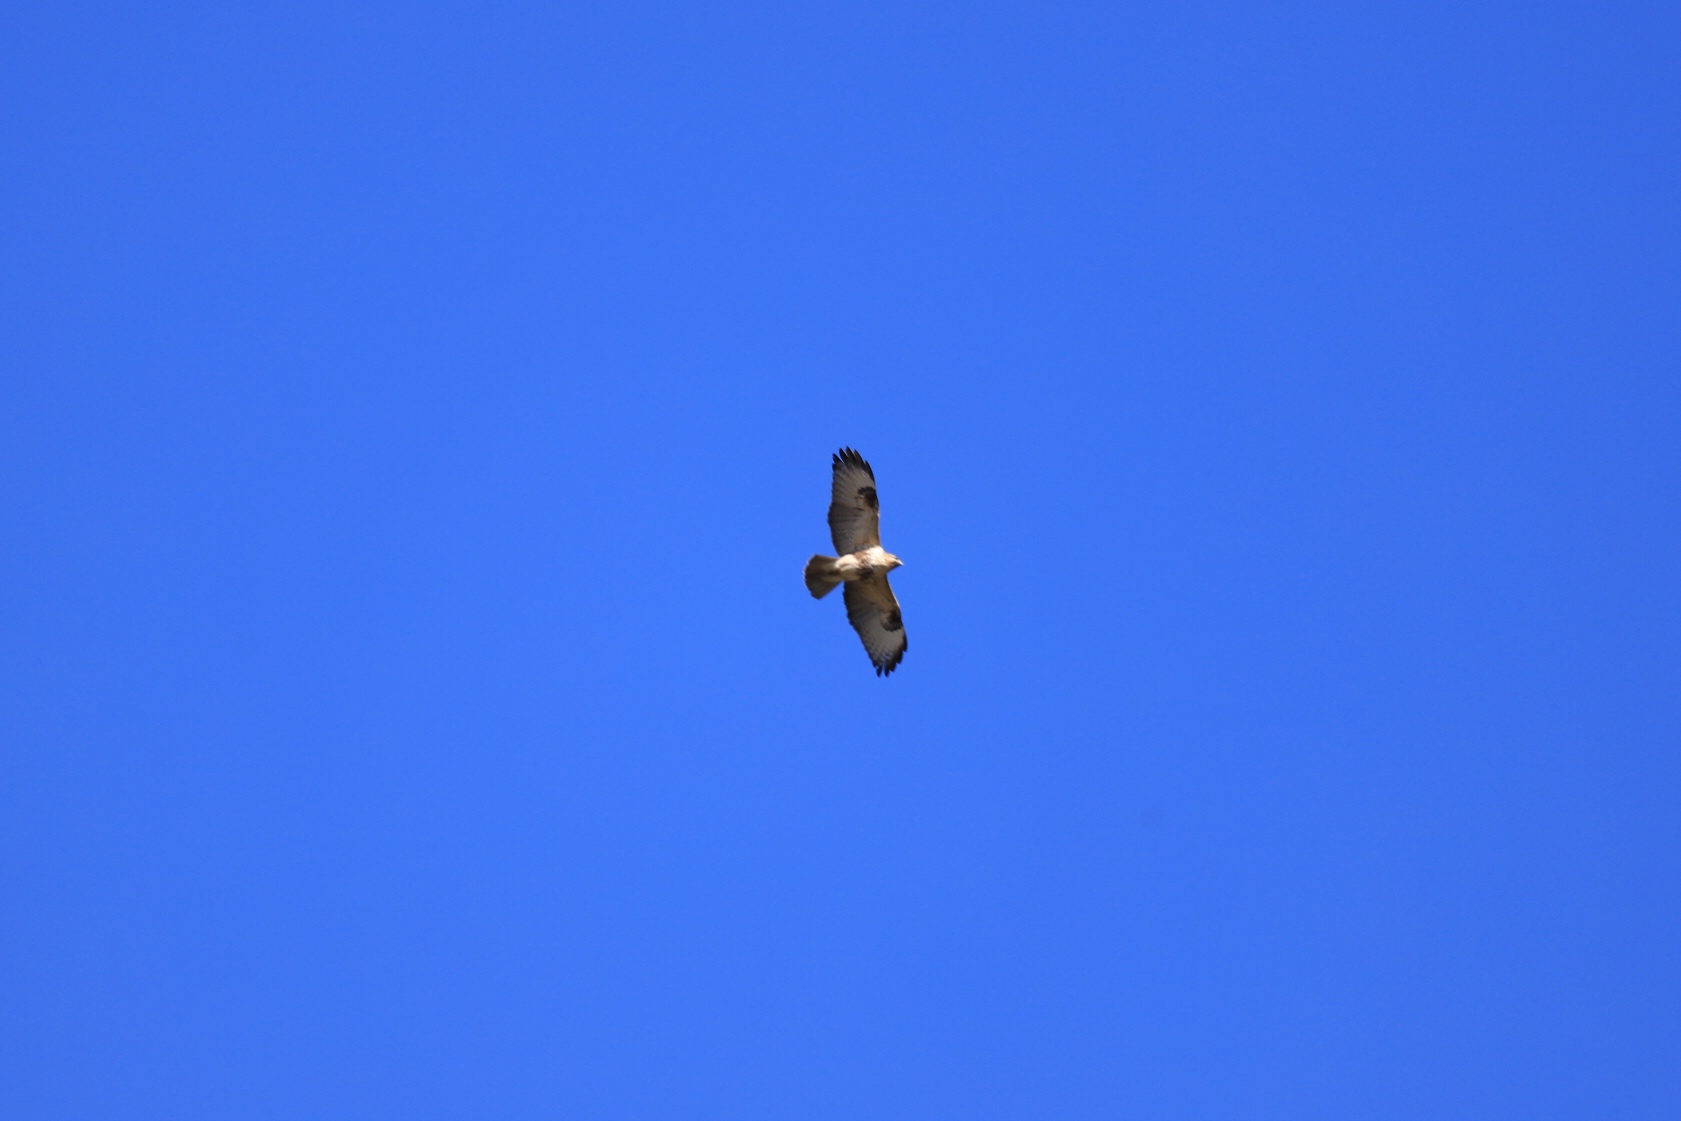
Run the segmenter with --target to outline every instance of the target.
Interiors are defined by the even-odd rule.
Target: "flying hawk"
[[[833,456],[832,499],[827,516],[837,557],[814,555],[804,569],[805,584],[814,598],[822,598],[842,583],[848,620],[860,636],[878,676],[889,674],[898,666],[908,646],[899,605],[887,580],[888,573],[904,563],[881,547],[879,532],[879,504],[872,467],[854,449],[844,448]]]

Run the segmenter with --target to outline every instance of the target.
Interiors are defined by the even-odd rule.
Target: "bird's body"
[[[879,676],[889,674],[898,666],[907,648],[900,609],[887,579],[889,571],[902,565],[901,560],[881,547],[879,535],[879,504],[872,468],[857,452],[847,447],[833,457],[832,498],[828,518],[837,557],[814,555],[805,567],[805,585],[815,598],[823,598],[837,586],[843,586],[848,619],[858,632]]]
[[[870,579],[877,572],[885,573],[903,563],[877,545],[835,559],[836,572],[843,581]]]

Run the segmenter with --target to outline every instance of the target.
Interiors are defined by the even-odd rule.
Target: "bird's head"
[[[892,554],[886,554],[887,566],[889,570],[895,569],[903,566],[904,562],[896,556]]]

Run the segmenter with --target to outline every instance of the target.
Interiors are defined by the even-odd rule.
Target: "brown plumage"
[[[879,503],[872,467],[852,448],[844,448],[833,456],[832,494],[828,520],[837,557],[814,555],[805,568],[805,583],[812,596],[821,599],[842,583],[848,619],[859,635],[878,675],[888,675],[898,666],[908,646],[899,605],[888,582],[888,573],[904,563],[881,547],[879,535]]]

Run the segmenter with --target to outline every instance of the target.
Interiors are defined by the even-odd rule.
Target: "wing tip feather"
[[[867,460],[857,451],[849,446],[845,446],[833,455],[832,460],[833,469],[838,470],[849,467],[861,469],[874,481],[873,470]]]
[[[876,664],[876,676],[884,678],[891,675],[900,664],[908,647],[908,640],[896,650],[890,658],[881,663]]]

